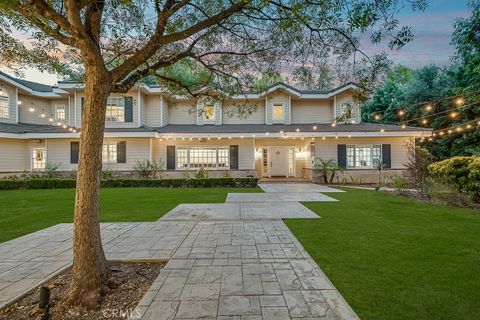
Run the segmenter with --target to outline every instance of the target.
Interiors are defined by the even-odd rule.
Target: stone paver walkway
[[[301,193],[305,192],[310,193],[314,192],[327,193],[333,193],[344,192],[344,191],[323,185],[319,185],[311,183],[260,183],[259,186],[263,191],[268,192],[297,193]]]
[[[142,319],[283,319],[359,319],[347,303],[281,220],[290,217],[318,218],[318,216],[294,200],[274,201],[267,197],[258,203],[256,197],[245,198],[243,203],[239,197],[229,195],[231,202],[217,205],[215,209],[206,205],[180,205],[158,221],[146,223],[105,223],[101,225],[104,248],[108,259],[134,260],[139,259],[169,259],[167,264],[137,307]],[[72,258],[71,238],[72,224],[60,224],[55,226],[0,244],[0,307],[8,304],[69,266]],[[306,183],[296,189],[307,198],[318,192],[317,185],[310,184],[313,190],[307,191]],[[290,199],[306,199],[297,194]],[[263,190],[274,192],[270,185]]]

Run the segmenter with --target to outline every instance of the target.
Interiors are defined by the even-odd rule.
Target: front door
[[[288,176],[288,148],[286,147],[271,147],[271,176]]]
[[[35,170],[44,170],[46,166],[46,152],[45,148],[33,148],[32,151],[32,169]]]

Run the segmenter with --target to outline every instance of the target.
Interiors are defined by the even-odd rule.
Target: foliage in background
[[[457,192],[468,194],[472,200],[480,201],[480,157],[454,157],[449,159],[434,163],[429,165],[428,169],[431,177],[434,178],[448,186],[455,188]]]
[[[453,118],[449,117],[448,113],[432,117],[427,125],[435,130],[448,128],[480,117],[480,1],[471,1],[469,5],[471,10],[471,17],[457,20],[452,37],[452,44],[456,49],[453,65],[447,68],[431,65],[413,71],[403,66],[398,66],[389,73],[384,84],[374,91],[370,99],[362,105],[362,120],[368,122],[375,122],[374,116],[378,114],[382,115],[380,122],[387,124],[395,124],[405,120],[414,119],[434,113],[448,110],[455,106],[454,99],[447,97],[461,96],[465,98],[465,104],[475,104],[460,111],[458,117]],[[473,130],[446,135],[432,143],[425,144],[427,148],[437,159],[444,159],[452,156],[463,155],[467,156],[480,154],[480,126],[476,126]],[[425,106],[417,103],[432,101],[433,111],[425,111]],[[403,118],[396,115],[399,109],[404,110],[406,114]],[[420,126],[419,121],[407,123],[411,126]]]

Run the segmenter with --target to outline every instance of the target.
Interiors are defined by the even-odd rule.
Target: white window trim
[[[202,114],[203,118],[203,123],[206,124],[212,124],[216,122],[217,113],[216,111],[216,107],[215,103],[205,103],[203,106]],[[207,119],[206,117],[205,108],[211,106],[213,109],[213,118],[211,119]]]
[[[117,146],[117,142],[115,141],[107,141],[102,144],[102,163],[105,164],[113,164],[118,163],[118,159],[117,154],[118,153]],[[110,149],[111,148],[107,147],[107,155],[108,153],[107,159],[104,159],[103,154],[103,149],[105,145],[115,145],[115,161],[111,161],[110,158]]]
[[[347,144],[346,147],[347,168],[348,169],[365,170],[363,169],[370,170],[374,168],[373,159],[373,147],[375,146],[379,146],[380,148],[380,161],[383,161],[382,156],[382,144]],[[371,164],[372,165],[368,166],[357,167],[356,164],[357,161],[356,150],[357,147],[369,147],[371,150],[371,158],[370,160]],[[347,154],[348,148],[353,146],[354,148],[354,161],[355,165],[353,166],[349,166],[348,163],[348,158]]]
[[[66,110],[67,110],[65,105],[55,105],[54,108],[54,119],[57,120],[66,121]],[[59,108],[63,108],[64,112],[64,118],[58,118],[57,111]]]
[[[272,123],[277,124],[285,123],[285,114],[286,110],[285,109],[285,105],[284,103],[272,102]],[[275,119],[274,113],[275,107],[276,106],[282,106],[282,118],[280,119]]]
[[[175,170],[183,171],[197,170],[201,168],[195,167],[190,167],[190,148],[216,148],[216,167],[203,167],[203,169],[212,171],[217,170],[230,170],[230,161],[231,157],[230,152],[230,145],[206,145],[202,146],[196,145],[183,145],[175,147]],[[178,148],[187,148],[187,167],[183,167],[179,168],[178,165]],[[228,151],[228,162],[226,167],[219,167],[218,164],[219,153],[218,152],[219,148],[226,148]]]
[[[32,146],[30,152],[30,167],[32,171],[42,171],[46,170],[47,160],[47,148],[44,146]],[[45,167],[43,168],[34,168],[34,164],[33,153],[36,149],[43,150],[44,154],[45,163]]]
[[[125,123],[125,99],[124,97],[112,96],[107,98],[107,108],[108,110],[108,106],[111,105],[108,101],[108,99],[114,99],[123,101],[123,104],[121,105],[114,105],[117,107],[123,107],[123,117],[122,119],[112,120],[106,120],[107,123]],[[134,104],[134,101],[131,102]],[[131,99],[134,100],[136,99]],[[133,105],[132,108],[134,107]]]
[[[4,95],[1,96],[6,97],[7,97],[7,117],[0,117],[0,119],[10,119],[11,113],[10,106],[11,102],[11,98],[9,92],[6,91],[4,87],[2,90],[3,90]]]

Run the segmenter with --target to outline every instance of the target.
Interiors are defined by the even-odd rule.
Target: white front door
[[[270,157],[271,159],[271,176],[288,176],[288,148],[286,147],[271,147]]]

